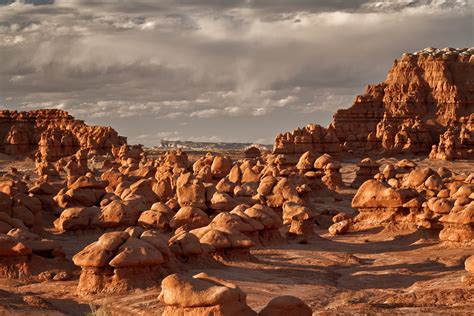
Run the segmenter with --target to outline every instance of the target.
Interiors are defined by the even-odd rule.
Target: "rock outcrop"
[[[36,110],[27,112],[23,112],[4,110],[0,111],[0,137],[3,141],[0,144],[0,150],[11,155],[25,155],[37,150],[45,161],[55,161],[62,157],[74,154],[78,149],[85,149],[100,153],[110,152],[113,145],[118,146],[126,143],[126,138],[119,136],[117,132],[110,127],[94,126],[90,126],[79,120],[75,119],[66,112],[61,110]]]
[[[14,228],[6,234],[0,234],[0,277],[15,278],[19,278],[30,277],[39,273],[43,270],[52,267],[57,268],[65,263],[64,257],[65,255],[59,242],[46,239],[23,229]]]
[[[155,232],[131,228],[124,231],[111,232],[103,234],[98,240],[87,246],[73,257],[73,262],[82,269],[77,290],[79,294],[83,295],[93,293],[104,293],[119,292],[134,288],[142,288],[155,285],[158,279],[164,276],[163,264],[172,256],[166,238]]]
[[[445,48],[441,49],[427,48],[412,54],[404,54],[400,59],[396,60],[383,83],[367,86],[364,94],[357,97],[351,108],[338,110],[335,114],[333,121],[327,129],[313,124],[277,136],[273,150],[274,154],[301,154],[307,151],[333,153],[343,150],[397,153],[427,154],[432,150],[431,157],[445,159],[465,158],[473,155],[472,116],[474,109],[474,48],[464,49]]]
[[[443,167],[436,171],[428,167],[420,168],[408,160],[403,160],[394,165],[387,165],[374,178],[363,183],[358,190],[352,201],[352,206],[360,212],[350,224],[350,229],[357,230],[380,226],[388,226],[413,229],[425,229],[439,232],[439,238],[444,241],[457,242],[471,241],[474,237],[474,196],[473,175],[457,174]]]
[[[471,116],[461,117],[458,122],[452,122],[451,124],[445,132],[439,136],[439,141],[438,145],[433,145],[429,157],[431,159],[445,160],[462,159],[474,159],[474,114],[469,115]]]
[[[191,277],[178,274],[174,274],[170,275],[164,279],[161,284],[162,290],[159,296],[160,301],[167,306],[163,315],[213,315],[217,316],[232,315],[240,315],[244,316],[257,315],[246,303],[246,295],[240,288],[233,284],[210,276],[204,273],[200,273]]]

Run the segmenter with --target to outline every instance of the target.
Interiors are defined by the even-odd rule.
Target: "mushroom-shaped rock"
[[[68,208],[63,211],[60,216],[54,223],[55,227],[60,230],[65,231],[84,229],[90,228],[92,219],[96,217],[100,214],[100,208],[93,206],[95,207],[76,207]]]
[[[218,155],[213,158],[211,167],[211,171],[213,178],[217,178],[219,179],[226,176],[230,171],[232,167],[232,161],[230,157]]]
[[[142,212],[137,222],[142,226],[148,228],[155,228],[165,230],[171,226],[169,224],[175,214],[170,207],[163,203],[159,202],[152,205],[151,209],[146,211]]]
[[[123,232],[109,232],[111,233],[106,233],[99,237],[98,241],[91,244],[87,246],[73,257],[74,264],[83,267],[103,267],[107,265],[110,260],[113,256],[113,252],[121,245],[130,237],[127,233]]]
[[[324,175],[321,179],[322,181],[326,186],[328,188],[332,190],[336,190],[336,189],[344,187],[344,182],[343,184],[342,176],[339,170],[341,167],[340,163],[336,162],[330,162],[324,166]]]
[[[157,233],[150,231],[145,231],[141,228],[134,227],[127,229],[127,232],[112,232],[103,234],[98,240],[87,246],[73,257],[73,262],[82,268],[78,286],[78,294],[119,292],[134,288],[141,288],[153,285],[162,275],[160,268],[165,259],[170,257],[171,253],[164,240]]]
[[[213,227],[225,229],[230,230],[236,230],[240,232],[247,232],[256,230],[252,226],[244,221],[239,215],[231,213],[226,212],[222,212],[215,216],[212,220],[210,225]]]
[[[253,247],[254,245],[253,241],[243,234],[236,230],[219,228],[214,228],[211,226],[207,226],[194,230],[190,232],[194,234],[199,238],[200,243],[205,246],[212,252],[227,249],[247,249]]]
[[[237,202],[228,194],[227,193],[215,192],[210,200],[210,207],[212,210],[221,211],[229,211],[233,209],[236,206]]]
[[[137,267],[157,265],[161,264],[164,261],[163,256],[159,250],[153,245],[147,242],[134,237],[129,237],[118,249],[118,253],[110,260],[109,265],[116,268],[133,267]]]
[[[296,167],[298,170],[303,172],[308,171],[313,169],[313,167],[315,159],[314,155],[309,150],[302,155],[301,156],[296,166]]]
[[[402,194],[389,186],[383,183],[379,182],[375,180],[368,180],[361,185],[357,192],[352,201],[352,207],[359,209],[369,208],[386,207],[400,207],[405,203],[404,198]]]
[[[211,315],[219,316],[232,315],[257,315],[246,305],[246,294],[235,285],[216,278],[211,277],[203,273],[201,273],[192,277],[176,274],[169,275],[162,281],[161,286],[162,290],[159,296],[159,300],[167,306],[163,314],[164,316],[179,315],[194,315],[198,316]]]
[[[324,170],[324,167],[328,164],[334,161],[332,157],[328,154],[323,154],[315,160],[314,164],[314,168],[320,170]]]
[[[258,204],[255,205],[246,209],[244,213],[248,216],[258,221],[263,224],[266,229],[278,228],[282,226],[282,220],[271,208]]]
[[[351,187],[358,188],[361,184],[370,179],[374,178],[374,177],[379,171],[380,164],[373,160],[369,158],[364,158],[359,162],[358,166],[359,168],[356,173],[356,177],[354,181],[352,182]]]
[[[188,230],[192,229],[205,226],[209,224],[210,220],[207,214],[198,208],[194,207],[187,206],[181,208],[173,217],[170,222],[170,227],[174,229],[185,225]]]
[[[312,234],[313,228],[314,223],[313,219],[315,215],[313,211],[309,208],[303,205],[291,202],[285,202],[283,206],[283,223],[290,225],[289,233],[300,236]]]
[[[442,216],[439,220],[443,225],[443,229],[441,231],[439,236],[441,240],[455,242],[461,242],[470,241],[474,239],[474,203],[471,203],[465,206],[462,206],[460,210],[455,211],[454,209],[446,215]]]
[[[180,256],[188,257],[191,256],[199,255],[204,252],[198,238],[193,234],[186,232],[182,232],[170,238],[169,243],[170,250],[176,255]]]

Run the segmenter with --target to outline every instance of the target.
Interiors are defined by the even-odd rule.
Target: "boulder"
[[[205,273],[201,273],[190,277],[178,274],[173,274],[168,276],[162,281],[161,286],[162,290],[158,299],[167,307],[162,315],[218,315],[257,315],[246,305],[246,294],[235,285],[216,278],[211,277]]]

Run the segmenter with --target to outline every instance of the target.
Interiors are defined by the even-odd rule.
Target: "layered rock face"
[[[86,149],[93,150],[98,153],[109,152],[113,145],[118,146],[126,143],[126,138],[119,136],[117,132],[111,127],[96,126],[89,126],[82,121],[75,119],[66,112],[61,110],[52,109],[48,110],[38,110],[26,112],[22,112],[5,110],[0,111],[0,138],[4,140],[0,144],[0,150],[12,155],[27,154],[37,149],[44,161],[55,161],[60,158],[71,155],[80,149]]]
[[[448,133],[440,139],[440,148],[431,155],[435,158],[456,158],[472,155],[473,146],[472,135],[472,114],[474,110],[474,48],[464,49],[447,48],[443,49],[428,48],[412,54],[405,54],[395,62],[383,83],[367,86],[364,94],[357,96],[351,108],[338,110],[328,128],[313,125],[277,136],[274,147],[274,153],[286,154],[301,153],[310,150],[321,152],[335,153],[341,150],[370,151],[376,150],[393,153],[428,153],[443,133]],[[449,154],[445,155],[436,152],[443,152],[448,147]]]

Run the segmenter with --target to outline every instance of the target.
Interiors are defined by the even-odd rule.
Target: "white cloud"
[[[350,1],[323,0],[314,2],[293,0],[256,1],[243,5],[237,1],[198,0],[184,4],[178,1],[121,1],[99,2],[93,6],[78,0],[57,0],[54,5],[33,6],[29,5],[0,6],[0,83],[3,101],[13,108],[60,107],[81,118],[112,125],[126,132],[131,141],[147,134],[156,138],[156,133],[171,130],[185,138],[218,135],[227,141],[237,137],[249,141],[259,138],[271,139],[278,131],[312,122],[327,124],[333,111],[350,105],[356,94],[361,93],[365,84],[382,82],[393,60],[406,51],[418,50],[427,46],[465,46],[472,43],[472,35],[465,31],[472,26],[472,4],[464,0]]]

